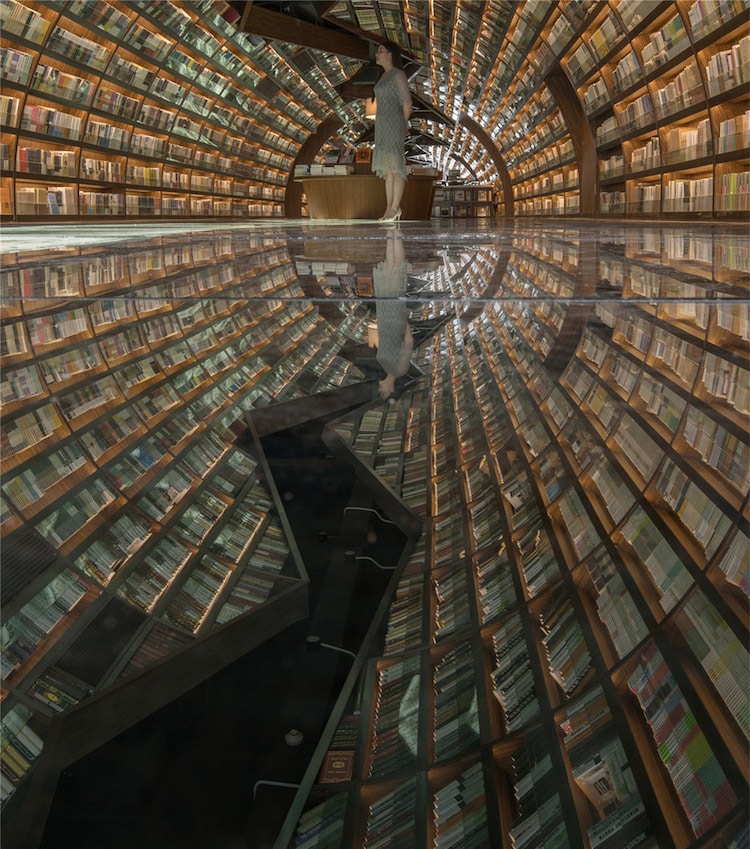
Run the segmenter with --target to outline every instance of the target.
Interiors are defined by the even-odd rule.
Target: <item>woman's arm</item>
[[[408,123],[412,110],[412,101],[407,78],[405,73],[401,72],[397,77],[396,82],[399,92],[402,108],[403,117],[405,123]]]

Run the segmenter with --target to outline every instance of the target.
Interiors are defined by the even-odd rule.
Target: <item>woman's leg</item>
[[[387,204],[383,219],[391,218],[395,216],[399,208],[405,185],[405,179],[400,175],[394,172],[387,172],[384,179]]]
[[[393,179],[389,207],[391,215],[395,215],[400,208],[401,201],[405,186],[405,179],[399,174],[392,174]]]
[[[386,198],[386,208],[382,218],[388,218],[395,214],[395,210],[392,206],[392,201],[394,190],[394,183],[393,183],[395,175],[393,172],[387,172],[384,179]]]

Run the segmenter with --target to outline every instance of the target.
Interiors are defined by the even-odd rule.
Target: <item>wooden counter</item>
[[[309,214],[311,219],[377,219],[383,214],[386,204],[384,181],[373,174],[353,174],[342,176],[308,176],[300,178],[307,200]],[[435,176],[414,175],[407,178],[401,205],[403,220],[426,220],[431,218]]]

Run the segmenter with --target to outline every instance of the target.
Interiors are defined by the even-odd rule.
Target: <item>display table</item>
[[[306,176],[299,179],[306,195],[309,214],[311,219],[377,219],[383,214],[386,204],[384,181],[373,174],[353,174],[342,176]],[[401,203],[403,220],[426,220],[431,218],[435,176],[414,175],[408,177]]]

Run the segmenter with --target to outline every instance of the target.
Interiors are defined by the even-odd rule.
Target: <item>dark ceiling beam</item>
[[[441,124],[449,125],[453,125],[453,121],[432,103],[412,92],[412,116],[422,118],[430,118]]]
[[[316,49],[368,62],[370,55],[370,42],[337,28],[321,26],[248,2],[238,23],[238,29],[249,34],[257,35],[263,38],[293,43],[304,47]]]
[[[373,45],[378,45],[385,40],[385,35],[380,31],[374,32],[364,30],[347,21],[334,18],[327,18],[325,11],[321,16],[335,25],[339,29],[347,32],[362,39]],[[402,58],[405,66],[404,70],[409,77],[424,66],[409,52],[399,45]],[[332,2],[331,7],[337,4]]]
[[[318,0],[317,5],[316,3],[319,16],[325,19],[328,13],[331,9],[337,5],[338,0]]]
[[[366,99],[373,97],[374,86],[369,84],[358,84],[352,83],[349,79],[336,87],[337,92],[344,102],[350,102],[359,99]]]

